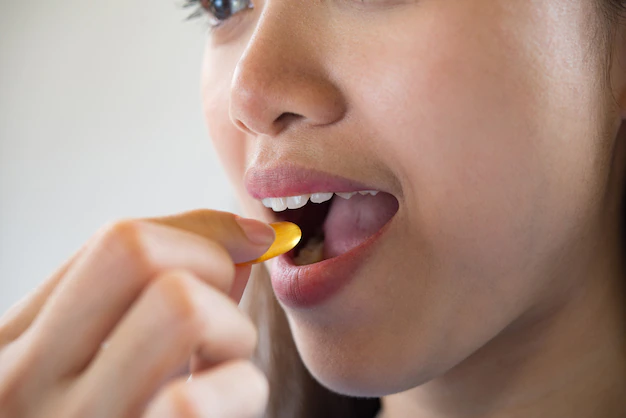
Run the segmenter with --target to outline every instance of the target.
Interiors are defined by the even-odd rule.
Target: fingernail
[[[275,233],[273,228],[266,224],[257,220],[236,216],[236,221],[239,225],[249,240],[254,244],[267,246],[273,243],[275,239]]]
[[[259,258],[244,263],[236,264],[240,266],[256,264],[270,259],[285,253],[296,247],[302,237],[302,231],[296,224],[289,222],[276,222],[271,224],[271,226],[274,230],[276,234],[276,238],[268,250]]]

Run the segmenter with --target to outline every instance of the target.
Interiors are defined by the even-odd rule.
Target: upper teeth
[[[287,209],[297,209],[305,206],[309,199],[314,203],[322,203],[331,199],[334,193],[345,199],[349,199],[357,193],[364,195],[370,194],[374,196],[379,192],[375,190],[362,190],[364,191],[346,192],[331,193],[333,192],[308,194],[286,197],[268,198],[262,199],[262,202],[265,207],[272,208],[272,210],[277,212],[286,210]]]

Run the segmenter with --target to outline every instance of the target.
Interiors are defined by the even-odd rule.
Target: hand
[[[263,374],[248,361],[256,345],[256,328],[237,306],[252,269],[234,264],[260,257],[275,238],[270,226],[223,212],[200,210],[171,217],[120,221],[102,229],[36,291],[0,318],[0,417],[22,418],[135,417],[219,417],[246,418],[261,415],[267,402],[268,386]],[[193,372],[193,378],[187,383],[187,373],[180,375],[185,368]]]

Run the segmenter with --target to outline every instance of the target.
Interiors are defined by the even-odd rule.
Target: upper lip
[[[323,192],[349,192],[365,190],[376,190],[375,188],[361,183],[360,182],[317,170],[300,167],[292,164],[288,164],[266,169],[253,166],[246,171],[244,178],[244,184],[249,194],[256,199],[273,198],[293,196]]]

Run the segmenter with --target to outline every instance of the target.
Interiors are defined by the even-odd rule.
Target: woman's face
[[[342,277],[331,278],[342,285],[327,298],[298,298],[299,283],[283,290],[283,302],[301,357],[314,376],[333,390],[350,394],[378,396],[409,389],[446,372],[506,329],[519,329],[565,301],[582,282],[591,250],[580,238],[599,236],[605,222],[611,173],[612,145],[619,120],[611,91],[604,84],[603,28],[592,0],[407,0],[335,1],[255,0],[253,8],[243,8],[208,35],[203,72],[203,98],[210,135],[248,215],[273,222],[284,215],[265,208],[259,198],[318,192],[349,191],[350,185],[335,180],[342,177],[382,193],[345,200],[333,199],[338,208],[326,227],[326,257],[340,256],[390,221],[358,257],[347,281]],[[307,291],[308,274],[294,273]],[[232,0],[233,11],[248,4],[243,0]],[[224,2],[206,1],[222,12]]]

